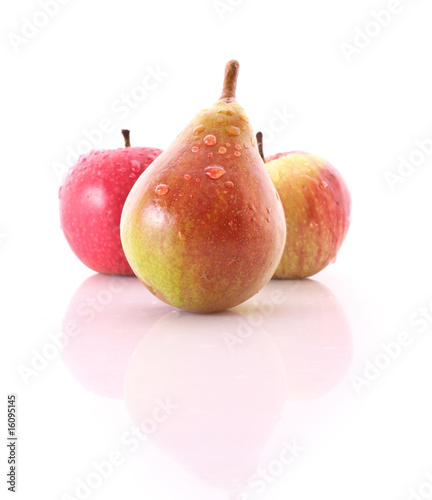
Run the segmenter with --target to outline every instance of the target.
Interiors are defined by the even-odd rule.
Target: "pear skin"
[[[243,109],[234,99],[239,65],[237,61],[230,61],[226,66],[222,96],[212,107],[199,112],[174,141],[152,164],[136,182],[125,203],[121,221],[121,239],[126,256],[135,274],[156,297],[176,307],[199,313],[208,313],[227,309],[245,301],[259,291],[272,277],[280,260],[285,243],[286,228],[282,204],[257,149],[254,132]]]

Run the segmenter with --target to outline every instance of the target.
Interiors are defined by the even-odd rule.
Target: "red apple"
[[[347,186],[339,172],[326,160],[316,155],[300,151],[279,153],[264,159],[267,169],[275,185],[283,205],[287,229],[287,234],[285,246],[281,261],[273,277],[294,279],[310,277],[323,269],[330,263],[334,262],[347,233],[350,219],[351,199]],[[258,133],[257,137],[261,154],[264,160],[262,149],[262,134]]]
[[[130,147],[129,131],[122,131],[127,147],[113,150],[94,150],[80,157],[67,174],[59,190],[61,227],[72,250],[85,265],[97,272],[109,274],[132,275],[134,274],[125,257],[120,238],[120,219],[124,203],[133,185],[142,173],[162,151],[156,148],[140,147]]]

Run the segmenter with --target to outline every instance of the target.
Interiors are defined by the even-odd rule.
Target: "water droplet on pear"
[[[210,166],[205,168],[205,174],[212,179],[218,179],[222,177],[226,172],[224,168],[218,165],[212,165]]]
[[[231,136],[236,136],[240,135],[240,128],[233,126],[228,126],[226,129],[227,134]]]
[[[217,140],[215,136],[210,134],[211,135],[207,135],[203,140],[204,144],[205,144],[208,146],[212,146],[216,144]]]
[[[205,128],[204,125],[200,125],[196,126],[193,130],[193,133],[196,135],[198,135],[203,132]]]
[[[165,184],[160,184],[155,188],[155,192],[159,195],[163,196],[167,194],[169,191],[169,186]]]

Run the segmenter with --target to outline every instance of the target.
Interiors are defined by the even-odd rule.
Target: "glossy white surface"
[[[246,500],[250,498],[311,500],[317,498],[344,500],[426,499],[432,497],[432,362],[432,280],[430,218],[432,211],[430,153],[391,191],[384,172],[397,171],[401,156],[409,158],[431,136],[430,7],[428,1],[400,2],[403,10],[348,64],[339,45],[353,38],[356,26],[364,27],[386,3],[344,1],[281,3],[240,2],[221,20],[212,2],[123,2],[118,4],[99,1],[68,3],[16,54],[6,34],[20,31],[23,16],[31,17],[39,7],[30,1],[1,6],[4,29],[2,52],[9,77],[1,82],[4,114],[0,132],[6,143],[0,173],[0,257],[2,390],[5,409],[7,392],[18,394],[18,499],[131,499]],[[107,116],[113,124],[111,133],[102,134],[101,148],[118,148],[120,127],[132,128],[132,142],[165,148],[192,115],[218,97],[223,64],[234,56],[242,63],[237,95],[256,129],[267,128],[268,153],[300,148],[324,156],[338,168],[348,183],[353,199],[352,227],[335,264],[304,282],[272,281],[250,301],[222,314],[202,316],[178,311],[158,301],[135,279],[94,275],[73,256],[59,228],[57,191],[59,182],[54,162],[65,163],[68,152]],[[115,101],[141,83],[149,68],[159,67],[168,74],[146,98],[121,114]],[[274,117],[284,112],[296,116],[277,122]]]

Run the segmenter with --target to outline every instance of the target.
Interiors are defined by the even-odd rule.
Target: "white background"
[[[308,0],[293,2],[242,0],[137,1],[69,0],[45,19],[40,1],[3,2],[1,8],[1,131],[0,232],[2,352],[3,446],[1,490],[6,491],[6,393],[18,393],[18,498],[85,498],[76,493],[77,479],[88,480],[94,462],[106,460],[112,450],[119,450],[124,460],[88,493],[93,499],[191,499],[256,498],[309,500],[315,498],[387,500],[432,497],[431,312],[432,308],[431,173],[432,136],[431,5],[427,0],[398,1]],[[263,320],[244,344],[251,357],[238,370],[245,380],[254,381],[241,414],[223,403],[236,396],[223,360],[210,375],[200,363],[199,345],[219,359],[218,334],[211,317],[184,326],[184,342],[197,342],[197,350],[183,351],[167,344],[154,358],[162,364],[187,354],[192,373],[190,391],[183,386],[184,396],[215,411],[200,421],[209,440],[218,441],[229,458],[230,426],[243,419],[245,455],[255,452],[255,471],[227,459],[226,468],[237,471],[239,485],[259,470],[272,470],[261,494],[256,486],[229,488],[223,479],[210,480],[186,464],[192,455],[194,464],[212,464],[212,445],[178,437],[192,431],[184,414],[167,423],[164,446],[151,438],[135,452],[120,443],[122,434],[134,424],[122,397],[110,397],[107,383],[122,388],[125,365],[142,336],[160,317],[174,313],[129,281],[79,337],[28,378],[20,374],[63,328],[62,319],[77,288],[92,274],[70,251],[59,226],[57,191],[71,152],[108,118],[112,132],[92,134],[101,149],[122,146],[120,128],[131,128],[133,145],[165,148],[196,112],[216,101],[220,94],[224,64],[234,57],[241,64],[237,96],[256,130],[265,130],[267,154],[298,148],[326,157],[343,175],[352,193],[352,225],[337,262],[314,277],[315,285],[272,283],[248,304]],[[341,347],[342,363],[350,361],[333,388],[308,401],[278,400],[280,411],[271,416],[256,375],[266,384],[273,365],[260,344],[263,335],[289,336],[294,344],[309,333],[312,339],[295,363],[296,369],[314,372],[319,381],[335,368],[324,355],[333,346],[325,344],[339,326],[353,343],[352,359]],[[296,439],[304,449],[292,465],[276,464],[285,439]],[[143,379],[144,393],[170,382],[171,397],[176,396],[175,371],[162,374],[153,360],[159,380]],[[331,294],[336,297],[351,328],[315,306]],[[273,289],[282,290],[286,301],[263,314],[259,306]],[[398,338],[403,331],[411,341],[390,359],[383,346]],[[252,422],[267,419],[273,422],[256,448]],[[164,334],[184,323],[164,319],[149,335]],[[150,69],[163,75],[146,95],[141,89]],[[123,94],[138,97],[120,113],[118,103]],[[91,296],[107,288],[107,280],[83,291]],[[367,362],[386,365],[365,378]],[[188,337],[192,328],[201,328],[208,339]],[[379,13],[383,27],[374,22],[377,12],[391,8],[396,14]],[[413,163],[398,174],[402,156]],[[356,391],[354,377],[363,377],[366,383]],[[401,175],[391,188],[388,172]],[[217,434],[222,419],[226,433]],[[27,22],[39,23],[32,33]]]

